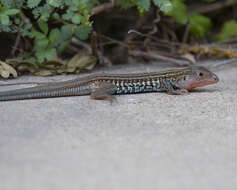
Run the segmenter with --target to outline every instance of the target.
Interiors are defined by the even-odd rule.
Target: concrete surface
[[[34,100],[6,102],[0,102],[0,190],[111,190],[200,190],[237,190],[237,76],[237,67],[216,72],[220,78],[220,82],[216,85],[207,87],[185,96],[175,96],[159,93],[117,96],[118,103],[112,105],[108,102],[91,100],[87,97],[74,97]],[[13,82],[30,81],[66,80],[75,76],[60,76],[51,78],[23,77]],[[158,70],[156,66],[142,65],[129,67],[123,72]],[[7,88],[1,86],[1,90],[6,90]],[[117,73],[122,69],[116,69]]]

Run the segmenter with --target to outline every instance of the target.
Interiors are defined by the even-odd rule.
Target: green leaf
[[[23,6],[24,1],[22,0],[2,0],[0,1],[3,7],[8,7],[12,8],[13,7],[19,9]],[[1,4],[0,6],[1,7]],[[0,9],[1,11],[1,8]]]
[[[38,51],[44,49],[48,46],[49,42],[50,41],[46,38],[42,39],[39,39],[35,40],[35,50]]]
[[[46,36],[48,33],[48,26],[46,22],[42,20],[39,20],[38,23],[40,29]]]
[[[40,63],[44,62],[45,58],[47,60],[53,60],[56,56],[57,58],[57,53],[55,48],[45,48],[47,49],[43,49],[36,51],[36,52],[35,54],[39,62]]]
[[[34,38],[41,39],[45,38],[45,35],[43,33],[36,31],[34,31],[30,33],[29,36],[30,38]]]
[[[45,52],[45,57],[47,60],[51,60],[56,57],[57,53],[56,49],[54,48],[50,49],[47,49]]]
[[[49,5],[56,7],[63,7],[64,5],[64,1],[62,0],[48,0],[46,1],[50,4]]]
[[[40,62],[38,63],[42,63],[45,59],[45,51],[36,51],[35,56],[36,56],[38,61]]]
[[[37,6],[38,6],[41,1],[42,0],[27,0],[27,5],[29,8],[33,8]]]
[[[77,0],[72,0],[72,5],[76,7],[78,7],[78,6],[80,2]]]
[[[14,23],[18,25],[21,25],[21,20],[20,19],[16,17],[15,19],[14,17]]]
[[[140,13],[141,14],[143,14],[149,10],[150,6],[150,0],[137,0],[136,3],[137,6]]]
[[[178,23],[182,24],[186,24],[188,20],[186,6],[183,2],[183,0],[172,0],[171,3],[172,1],[173,8],[169,11],[165,13],[166,15],[171,16],[172,16],[174,20]]]
[[[54,14],[53,12],[53,18],[56,19],[60,19],[60,15],[59,14],[55,12]]]
[[[20,11],[17,9],[6,9],[8,10],[4,11],[4,14],[9,15],[14,15],[19,13]]]
[[[65,14],[62,15],[62,18],[65,20],[69,20],[73,17],[74,13],[74,12],[69,9],[68,9]]]
[[[67,25],[63,25],[61,28],[61,35],[63,39],[68,39],[72,36],[73,30],[73,26],[69,24],[65,24]]]
[[[80,24],[81,20],[81,16],[79,14],[75,14],[72,18],[72,22],[75,24]]]
[[[59,44],[59,46],[57,46],[58,53],[61,54],[65,49],[66,48],[67,48],[70,43],[70,41],[68,40],[63,40],[65,41],[61,41]]]
[[[121,4],[121,7],[125,9],[131,8],[131,7],[135,6],[135,1],[133,0],[120,0]]]
[[[170,0],[153,0],[154,4],[159,7],[161,11],[166,12],[168,12],[172,10],[173,6]]]
[[[41,20],[48,21],[48,17],[49,18],[51,14],[54,9],[54,7],[53,7],[46,3],[47,4],[45,4],[41,6],[39,6],[33,9],[32,13],[33,13],[35,19],[39,18],[39,20]]]
[[[60,32],[59,33],[59,29],[55,28],[56,29],[52,29],[50,32],[49,37],[50,42],[53,43],[58,40]]]
[[[212,24],[211,19],[207,17],[197,13],[194,13],[190,14],[189,18],[190,26],[190,30],[193,35],[200,36],[202,37],[208,34],[212,26]]]
[[[216,40],[218,41],[223,40],[228,40],[229,38],[236,37],[237,35],[237,22],[235,20],[231,20],[229,21],[228,21],[222,26],[221,33],[220,33],[216,36]]]
[[[91,31],[91,27],[86,27],[80,26],[75,29],[75,33],[76,37],[77,37],[82,40],[86,40],[88,38]]]
[[[1,24],[6,25],[8,25],[10,21],[9,18],[10,17],[4,14],[1,14],[0,16],[0,20]]]

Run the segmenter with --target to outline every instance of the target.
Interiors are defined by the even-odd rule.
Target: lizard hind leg
[[[97,100],[105,100],[110,101],[111,105],[113,101],[116,101],[116,98],[113,96],[112,95],[116,92],[117,88],[113,83],[107,82],[94,82],[94,83],[90,85],[90,98]]]

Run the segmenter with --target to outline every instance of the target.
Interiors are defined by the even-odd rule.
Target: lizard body
[[[182,94],[186,93],[194,88],[208,85],[216,83],[220,80],[218,78],[215,74],[203,67],[197,66],[192,66],[180,69],[176,69],[159,72],[146,73],[130,74],[98,74],[67,81],[42,84],[38,86],[27,88],[6,91],[0,92],[0,101],[45,98],[71,96],[90,95],[91,98],[96,99],[104,99],[112,101],[115,98],[110,95],[131,94],[135,93],[156,92],[166,92],[170,94]]]

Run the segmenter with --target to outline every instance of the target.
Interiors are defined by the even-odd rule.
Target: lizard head
[[[193,66],[186,68],[187,72],[179,78],[178,87],[182,89],[185,89],[189,91],[193,89],[193,88],[200,87],[208,85],[217,83],[219,80],[219,78],[213,73],[204,67],[198,66]]]

